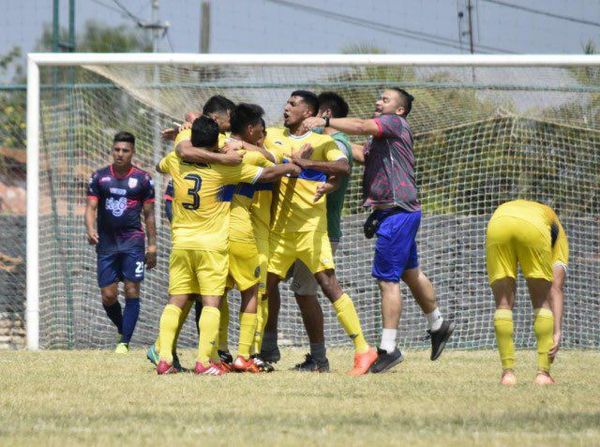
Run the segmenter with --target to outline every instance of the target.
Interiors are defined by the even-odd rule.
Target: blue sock
[[[115,303],[109,306],[103,305],[107,315],[109,318],[117,328],[119,334],[123,334],[123,319],[122,315],[121,306],[118,300]]]
[[[125,303],[125,308],[123,314],[123,332],[122,343],[129,343],[133,334],[138,318],[140,310],[140,298],[126,298]]]

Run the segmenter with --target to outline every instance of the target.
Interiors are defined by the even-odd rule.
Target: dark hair
[[[319,106],[319,110],[330,109],[332,113],[332,118],[344,118],[348,116],[349,111],[349,107],[347,103],[341,96],[334,92],[322,92],[318,97]]]
[[[235,107],[235,103],[225,97],[221,95],[214,95],[208,99],[203,108],[203,114],[206,115],[213,113],[225,113],[228,111],[232,111]]]
[[[264,111],[261,106],[256,104],[240,103],[233,110],[230,118],[231,132],[237,134],[241,134],[248,125],[255,125],[260,123],[263,115],[264,115]]]
[[[212,148],[217,145],[219,134],[218,124],[212,119],[206,116],[201,116],[194,121],[192,125],[191,140],[193,146],[196,147]]]
[[[414,96],[410,95],[406,90],[396,87],[390,87],[389,90],[391,90],[395,91],[399,94],[401,102],[401,104],[404,108],[406,112],[405,115],[406,117],[410,112],[412,107],[412,103],[414,99]]]
[[[319,101],[316,95],[312,92],[304,90],[297,90],[292,92],[290,96],[297,96],[301,97],[303,101],[309,108],[313,112],[313,116],[317,114],[319,109]]]
[[[124,131],[120,131],[114,135],[113,142],[113,144],[119,142],[126,142],[131,144],[135,147],[135,136],[129,132]]]

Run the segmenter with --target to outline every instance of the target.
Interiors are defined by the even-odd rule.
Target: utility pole
[[[202,0],[201,7],[201,18],[200,41],[200,53],[209,53],[210,49],[210,0]]]
[[[468,24],[469,44],[470,48],[470,54],[474,54],[473,32],[472,21],[472,11],[473,7],[471,1],[472,0],[467,0],[467,4]]]

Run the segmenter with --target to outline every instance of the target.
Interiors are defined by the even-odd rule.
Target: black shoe
[[[270,363],[276,363],[281,359],[281,355],[278,346],[273,349],[268,351],[263,349],[260,353],[259,356],[263,361]]]
[[[227,351],[218,350],[218,354],[221,361],[221,362],[225,363],[229,365],[232,363],[233,363],[233,358],[231,353]]]
[[[260,372],[264,372],[269,373],[275,371],[275,368],[269,363],[263,360],[259,355],[254,354],[250,356],[253,359],[254,363],[258,368]]]
[[[441,327],[435,331],[427,330],[431,338],[432,348],[430,360],[434,361],[439,358],[448,340],[452,334],[455,328],[455,323],[444,319]]]
[[[369,371],[372,373],[381,373],[387,371],[402,362],[404,358],[400,350],[397,347],[392,353],[388,353],[387,351],[377,347],[378,357],[375,363],[371,366]]]
[[[320,372],[318,373],[326,372],[330,372],[330,369],[328,359],[321,360],[317,360],[312,357],[311,354],[305,354],[305,361],[296,365],[292,369],[293,371],[308,372]]]

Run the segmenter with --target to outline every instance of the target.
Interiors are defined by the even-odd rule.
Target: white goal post
[[[175,54],[153,53],[102,54],[98,53],[29,53],[28,57],[27,88],[27,281],[26,314],[27,346],[30,350],[40,349],[40,237],[45,237],[40,232],[40,178],[41,92],[40,69],[47,67],[76,67],[98,65],[111,67],[139,65],[150,66],[187,66],[286,67],[301,67],[309,65],[316,67],[452,67],[533,67],[589,67],[600,68],[600,55],[377,55],[303,54],[271,55],[249,54]],[[594,334],[594,340],[598,344],[598,336]],[[156,191],[158,197],[162,191]]]

